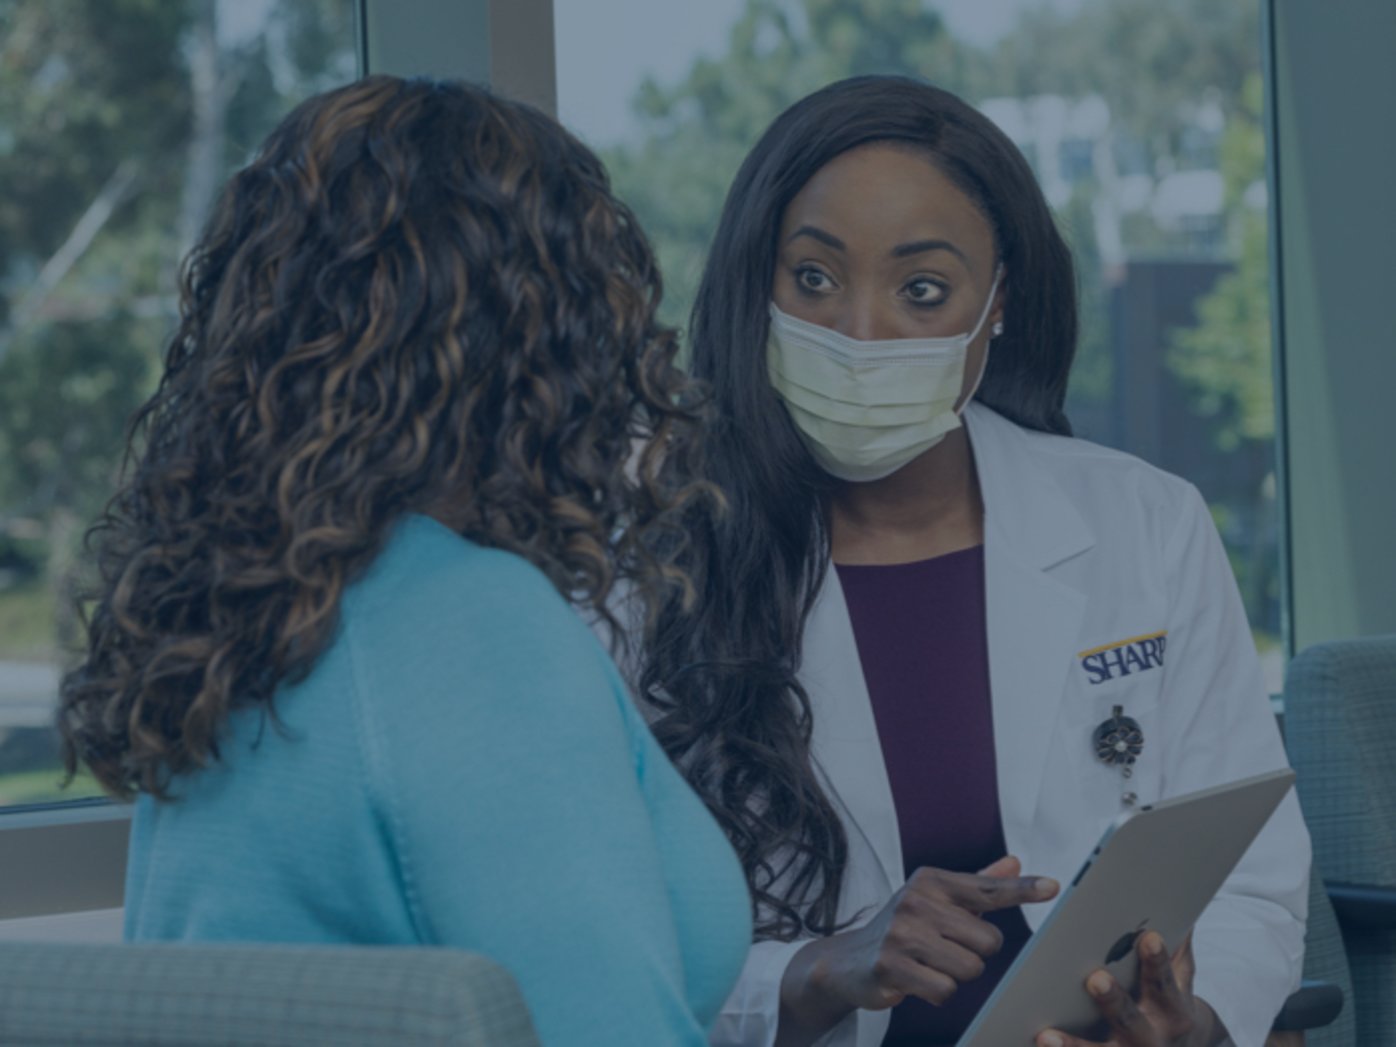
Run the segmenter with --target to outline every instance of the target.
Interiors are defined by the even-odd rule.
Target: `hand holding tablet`
[[[959,1042],[958,1047],[1052,1047],[1049,1037],[1058,1036],[1062,1047],[1076,1047],[1110,1039],[1134,1047],[1210,1041],[1212,1014],[1191,995],[1190,930],[1293,784],[1294,772],[1285,769],[1172,799],[1121,817],[1106,833],[1069,888],[1022,952]],[[1093,996],[1085,986],[1100,970],[1109,974],[1101,995]],[[1151,954],[1160,940],[1167,945],[1161,954]]]
[[[1194,966],[1190,933],[1171,957],[1161,936],[1154,932],[1140,934],[1136,947],[1140,971],[1137,1001],[1121,984],[1101,970],[1088,977],[1085,988],[1095,998],[1109,1043],[1118,1047],[1176,1047],[1180,1044],[1210,1045],[1217,1041],[1216,1017],[1207,1004],[1191,995]],[[1074,1036],[1052,1029],[1039,1034],[1036,1047],[1095,1047],[1100,1042]]]

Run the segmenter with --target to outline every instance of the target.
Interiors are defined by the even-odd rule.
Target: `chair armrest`
[[[1365,885],[1336,883],[1327,880],[1325,886],[1340,924],[1370,930],[1396,928],[1396,888]]]
[[[1344,993],[1339,986],[1325,982],[1304,980],[1299,989],[1290,995],[1271,1028],[1277,1032],[1310,1030],[1327,1026],[1335,1020],[1344,1006]]]

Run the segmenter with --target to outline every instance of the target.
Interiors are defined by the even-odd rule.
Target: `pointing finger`
[[[1015,907],[1021,905],[1049,900],[1059,892],[1059,885],[1054,879],[1043,877],[999,877],[982,876],[967,876],[950,892],[953,899],[971,912],[981,913]]]
[[[1010,855],[1001,858],[979,871],[979,875],[999,878],[1006,877],[1017,877],[1021,876],[1022,869],[1020,860],[1014,856]]]

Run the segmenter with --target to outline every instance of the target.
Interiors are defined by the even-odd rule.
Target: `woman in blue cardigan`
[[[742,873],[725,838],[634,713],[613,664],[573,608],[601,614],[615,582],[652,597],[687,581],[669,567],[674,506],[709,494],[681,478],[696,446],[697,398],[673,367],[674,337],[654,320],[661,287],[647,243],[592,155],[543,114],[462,85],[372,77],[302,104],[226,187],[186,269],[181,315],[158,391],[139,413],[129,472],[93,536],[101,573],[84,661],[64,681],[61,719],[70,771],[84,763],[114,796],[137,799],[125,898],[129,939],[427,944],[480,950],[517,978],[545,1044],[700,1044],[742,965],[751,913]]]

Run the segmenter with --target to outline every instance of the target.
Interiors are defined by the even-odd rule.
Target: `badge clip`
[[[1112,716],[1094,729],[1093,742],[1097,759],[1109,766],[1119,767],[1126,782],[1132,777],[1133,766],[1143,751],[1144,739],[1142,729],[1137,721],[1124,715],[1122,706],[1116,704],[1112,711]],[[1122,795],[1123,802],[1128,806],[1132,806],[1138,798],[1131,790]]]

